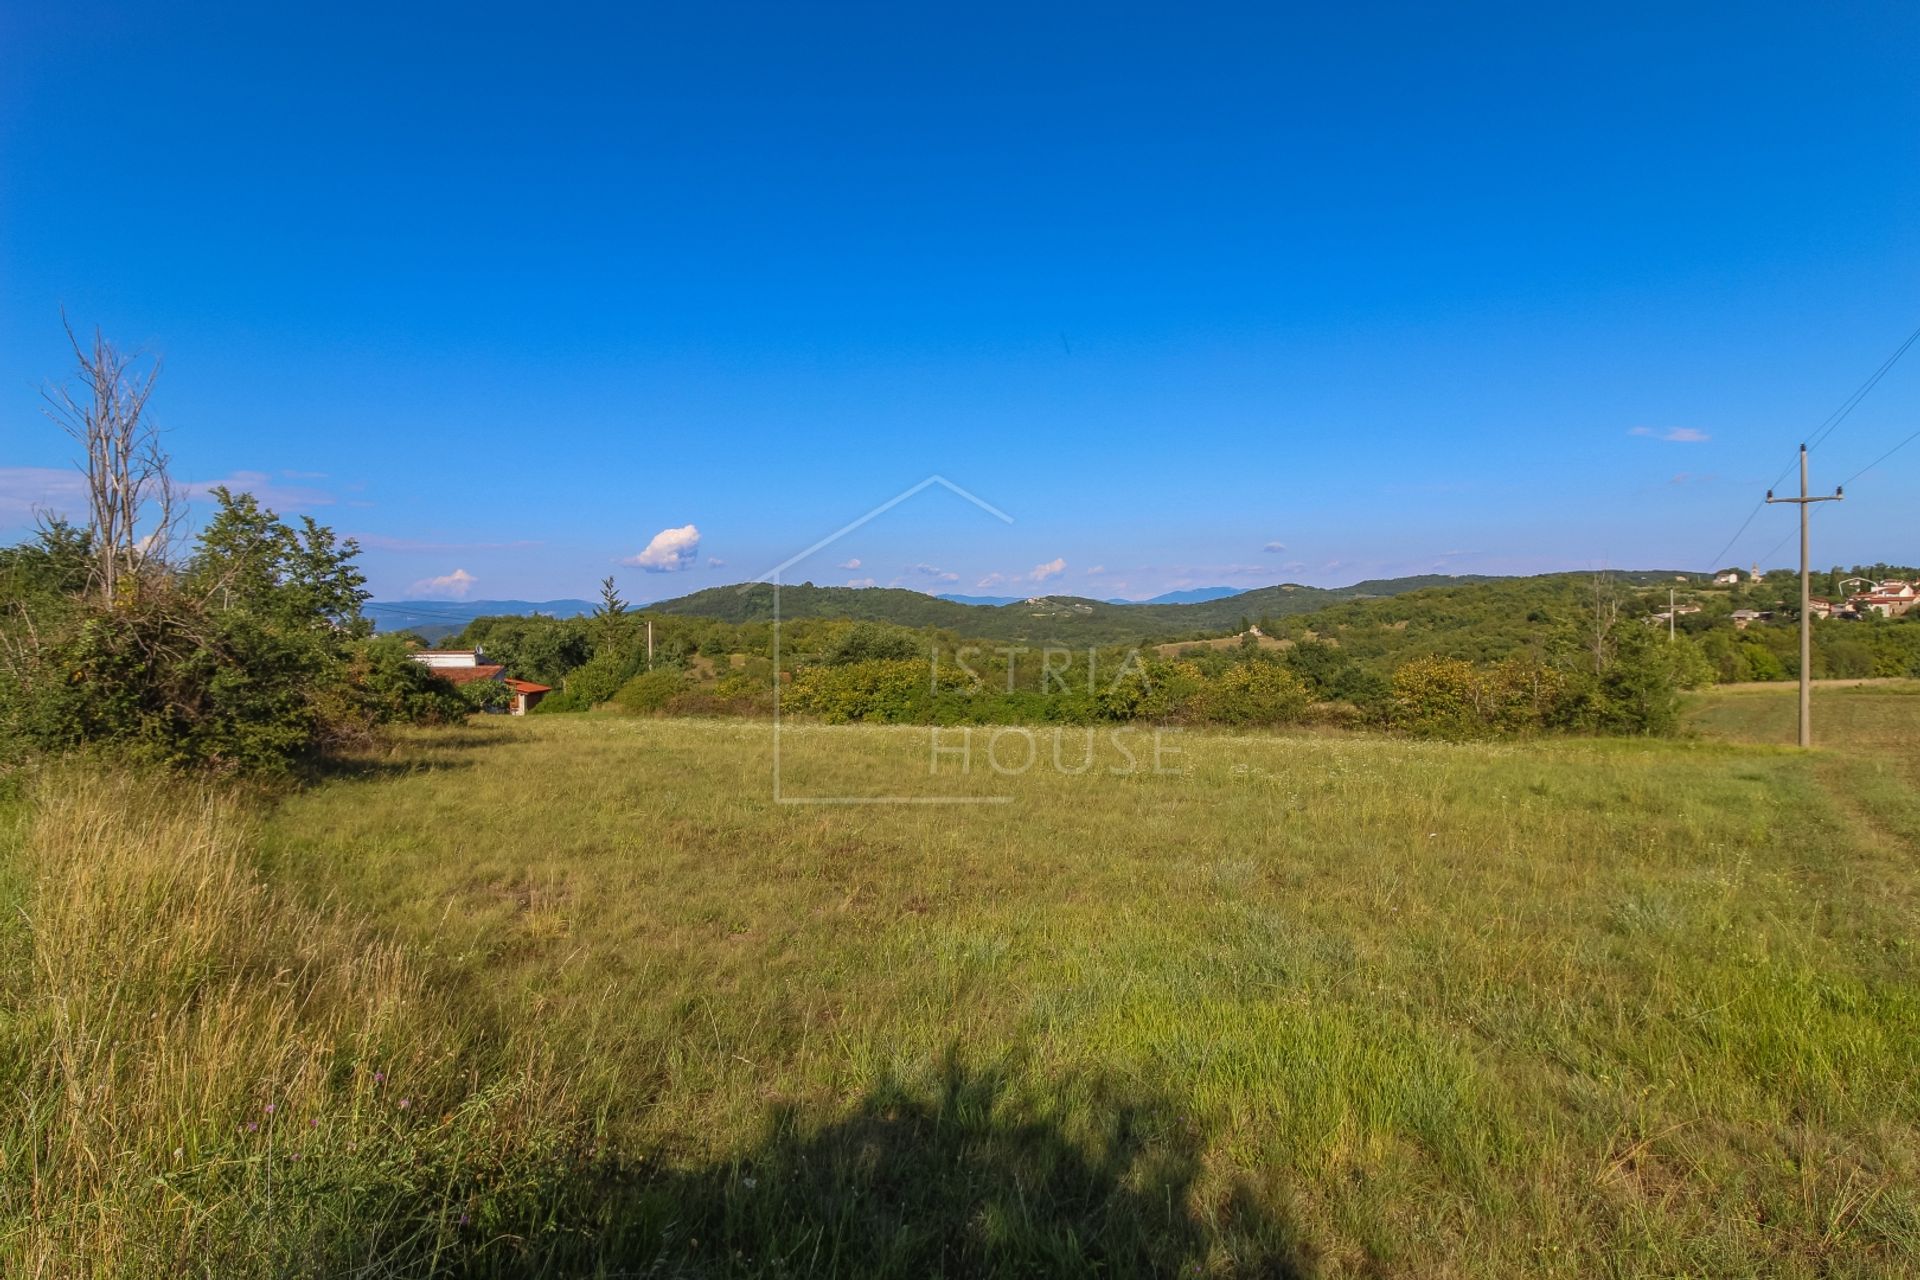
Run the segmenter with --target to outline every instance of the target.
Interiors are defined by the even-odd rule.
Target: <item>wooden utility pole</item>
[[[1811,747],[1811,646],[1809,507],[1811,503],[1843,500],[1843,490],[1838,487],[1832,496],[1808,496],[1808,449],[1803,443],[1799,455],[1800,495],[1796,498],[1776,498],[1770,489],[1766,496],[1766,502],[1798,505],[1800,516],[1800,629],[1799,716],[1798,745],[1803,748]]]
[[[1674,642],[1676,627],[1676,601],[1674,588],[1670,587],[1669,592],[1670,599],[1669,608],[1669,639],[1670,643]]]

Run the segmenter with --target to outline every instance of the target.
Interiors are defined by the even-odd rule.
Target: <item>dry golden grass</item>
[[[462,1245],[462,1214],[470,1235],[492,1176],[547,1161],[569,1135],[530,1110],[565,1111],[543,1058],[531,1055],[509,1068],[479,1060],[397,945],[331,911],[295,906],[258,880],[253,859],[257,824],[232,793],[190,782],[86,773],[47,778],[33,789],[32,817],[12,867],[25,873],[4,1040],[8,1102],[0,1180],[0,1270],[10,1276],[326,1273],[404,1270]]]

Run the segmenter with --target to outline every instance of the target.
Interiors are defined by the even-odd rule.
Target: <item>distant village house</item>
[[[415,661],[430,668],[439,677],[457,686],[482,681],[503,683],[514,693],[509,709],[511,715],[525,715],[551,691],[551,687],[504,676],[504,665],[485,663],[482,649],[470,650],[418,650],[411,655]]]
[[[1894,579],[1872,585],[1870,590],[1857,593],[1847,598],[1845,611],[1859,618],[1875,615],[1888,618],[1902,617],[1920,603],[1920,588],[1910,581]]]

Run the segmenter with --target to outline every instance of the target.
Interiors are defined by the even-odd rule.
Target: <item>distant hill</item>
[[[1146,604],[1151,605],[1201,603],[1246,593],[1244,589],[1224,586],[1214,586],[1172,591],[1141,601],[1111,600],[1107,603],[1126,604]]]
[[[596,606],[593,602],[573,598],[537,602],[513,600],[448,601],[442,600],[368,602],[361,612],[375,623],[376,632],[412,631],[431,643],[460,632],[472,619],[483,616],[548,614],[559,618],[590,614]]]
[[[1428,655],[1486,661],[1538,649],[1556,638],[1563,642],[1589,624],[1595,607],[1594,573],[1572,572],[1523,577],[1485,578],[1470,582],[1443,578],[1428,588],[1354,596],[1308,613],[1274,619],[1274,633],[1285,638],[1314,637],[1337,644],[1344,654],[1384,675],[1409,658]],[[1670,571],[1612,571],[1603,575],[1611,585],[1615,602],[1628,616],[1643,618],[1666,603],[1666,587],[1677,586],[1697,596],[1703,577]]]
[[[1438,574],[1364,581],[1333,589],[1283,583],[1240,592],[1225,587],[1190,589],[1135,603],[1058,595],[1032,598],[934,595],[904,589],[821,587],[806,583],[781,587],[781,617],[828,618],[887,622],[914,628],[940,628],[965,638],[991,642],[1080,646],[1167,642],[1228,633],[1248,622],[1280,620],[1351,605],[1385,601],[1439,588],[1493,587],[1489,600],[1509,604],[1539,590],[1562,590],[1585,574],[1563,574],[1524,578]],[[362,609],[381,632],[413,631],[432,643],[459,632],[476,616],[545,614],[562,617],[589,615],[597,606],[588,600],[567,599],[534,602],[516,600],[371,602]],[[766,584],[739,584],[708,589],[643,607],[638,611],[707,618],[734,624],[773,619],[773,588]],[[1371,616],[1390,616],[1397,621],[1445,615],[1454,605],[1424,594],[1409,610],[1383,615],[1346,613],[1328,623],[1349,625]],[[1621,585],[1659,585],[1672,582],[1680,571],[1615,571],[1608,575]]]
[[[1283,584],[1187,603],[1121,603],[1070,596],[1045,596],[996,604],[964,602],[896,588],[817,587],[810,583],[782,586],[779,613],[786,618],[841,618],[940,628],[968,638],[1028,644],[1109,645],[1182,639],[1236,628],[1242,619],[1276,618],[1312,611],[1347,600],[1395,595],[1405,591],[1486,581],[1476,576],[1425,575],[1420,577],[1370,581],[1339,589]],[[652,612],[709,618],[735,624],[773,619],[775,589],[767,584],[745,584],[708,589],[647,607]]]
[[[933,597],[940,600],[975,606],[1001,606],[1020,602],[1025,597],[1001,596],[976,596],[957,594],[940,594]]]

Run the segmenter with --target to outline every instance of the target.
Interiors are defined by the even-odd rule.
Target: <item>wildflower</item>
[[[309,1128],[317,1128],[318,1124],[317,1118],[310,1118],[309,1123]]]
[[[301,1153],[295,1152],[290,1154],[290,1160],[297,1161],[301,1159]]]
[[[399,1103],[399,1107],[403,1109],[410,1108],[411,1102],[410,1098],[403,1097]]]
[[[270,1102],[264,1106],[264,1112],[269,1115],[273,1114],[276,1110],[276,1104]]]
[[[183,1156],[183,1148],[177,1146],[172,1153],[175,1160],[180,1160]]]
[[[460,1225],[468,1225],[470,1222],[470,1218],[469,1214],[463,1212],[460,1216],[459,1221]]]
[[[374,1083],[379,1084],[385,1082],[385,1072],[377,1071],[373,1073],[373,1079]]]
[[[246,1126],[246,1130],[249,1132],[256,1132],[259,1127],[258,1121],[249,1121]]]

